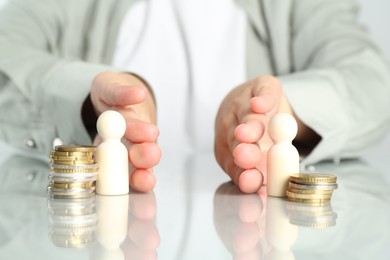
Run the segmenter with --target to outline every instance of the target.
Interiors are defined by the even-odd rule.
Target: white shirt
[[[193,149],[204,151],[209,151],[213,149],[215,116],[222,100],[231,89],[245,81],[246,77],[245,55],[246,23],[246,15],[233,0],[150,0],[137,2],[129,9],[120,29],[113,65],[141,75],[150,83],[156,96],[158,113],[158,124],[160,131],[159,143],[163,150],[184,150],[189,151]]]

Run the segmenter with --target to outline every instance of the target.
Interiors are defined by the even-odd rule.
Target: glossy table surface
[[[359,160],[342,161],[338,166],[331,162],[314,165],[315,171],[335,173],[338,178],[338,188],[334,193],[330,205],[316,206],[291,203],[284,199],[267,197],[263,189],[257,194],[246,195],[239,192],[217,165],[212,154],[165,154],[160,164],[155,170],[158,182],[154,192],[145,194],[131,193],[125,196],[98,196],[82,200],[49,199],[46,190],[48,183],[48,161],[6,150],[1,156],[0,193],[0,259],[214,259],[390,259],[390,179],[386,170],[390,165],[390,160],[374,160],[382,155],[382,150]]]

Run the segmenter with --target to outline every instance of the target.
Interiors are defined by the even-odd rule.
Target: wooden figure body
[[[98,178],[96,186],[96,192],[101,195],[119,195],[128,194],[129,190],[129,177],[128,154],[127,148],[125,146],[121,141],[126,129],[126,124],[125,120],[121,114],[115,111],[106,111],[99,116],[97,123],[97,129],[100,136],[102,137],[103,141],[98,147],[97,152],[97,158],[99,170],[98,171]]]
[[[291,174],[299,173],[299,154],[296,148],[292,145],[292,141],[295,137],[297,133],[297,124],[292,115],[285,113],[281,113],[274,116],[270,123],[269,129],[269,133],[275,144],[269,149],[267,156],[267,194],[271,196],[280,197],[285,197],[288,184],[288,179]]]

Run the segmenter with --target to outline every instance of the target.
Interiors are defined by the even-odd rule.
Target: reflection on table
[[[108,260],[133,259],[157,259],[157,250],[160,240],[159,234],[155,223],[156,209],[156,202],[154,193],[143,194],[132,193],[118,196],[98,196],[89,198],[72,200],[54,199],[49,199],[49,238],[57,247],[75,248],[73,249],[91,247],[91,259]],[[95,211],[95,200],[97,205]]]
[[[330,203],[321,205],[297,203],[293,203],[281,198],[267,197],[264,189],[257,194],[243,194],[231,183],[222,184],[217,190],[214,200],[214,222],[218,233],[227,248],[231,253],[234,259],[375,259],[387,259],[390,255],[390,228],[390,194],[389,187],[382,175],[360,161],[347,161],[338,166],[325,163],[316,166],[317,170],[325,172],[332,172],[337,174],[340,189],[335,191],[335,196]]]
[[[48,216],[49,220],[48,233],[49,240],[55,245],[59,247],[70,248],[84,248],[95,242],[95,234],[97,223],[96,204],[95,195],[94,197],[75,199],[64,199],[48,198]]]
[[[17,155],[11,157],[0,166],[0,259],[211,259],[390,259],[390,189],[382,174],[362,161],[346,161],[338,165],[323,163],[315,166],[315,171],[332,172],[338,176],[338,188],[334,193],[330,204],[314,205],[289,202],[285,199],[266,197],[264,188],[258,194],[242,194],[231,184],[215,162],[212,154],[193,154],[167,158],[155,171],[159,182],[154,192],[145,194],[133,193],[123,196],[99,196],[75,200],[53,199],[47,195],[48,173],[48,163],[29,157]]]
[[[218,233],[232,254],[234,259],[295,259],[294,254],[291,248],[296,241],[298,236],[298,227],[304,227],[322,229],[333,227],[336,225],[337,214],[333,211],[331,203],[317,204],[313,204],[289,202],[285,198],[267,197],[266,192],[263,190],[256,194],[242,194],[233,183],[225,183],[218,188],[214,200],[214,222]]]

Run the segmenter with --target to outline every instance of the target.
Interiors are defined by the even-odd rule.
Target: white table
[[[380,167],[361,160],[343,162],[339,165],[325,163],[315,166],[317,171],[331,172],[337,175],[339,187],[334,193],[331,204],[324,212],[328,224],[314,226],[323,216],[312,217],[311,213],[319,208],[289,203],[284,199],[268,198],[262,194],[245,195],[238,192],[216,163],[212,154],[165,154],[160,164],[155,170],[158,183],[153,193],[143,194],[132,193],[127,196],[116,196],[109,200],[99,197],[80,202],[76,201],[50,200],[46,193],[48,170],[48,163],[25,155],[16,155],[12,149],[2,149],[0,173],[0,259],[202,259],[390,259],[390,192],[387,172],[381,170],[390,167],[389,159],[380,162]],[[81,244],[82,249],[73,247]],[[76,212],[82,216],[70,215]]]

